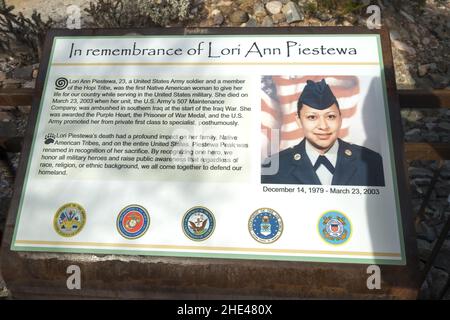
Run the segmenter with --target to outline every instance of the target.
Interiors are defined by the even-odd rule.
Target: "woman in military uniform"
[[[286,184],[337,185],[372,186],[385,186],[382,158],[378,153],[365,147],[348,143],[338,138],[338,134],[342,124],[342,119],[337,99],[323,78],[319,83],[309,80],[299,98],[297,108],[298,120],[304,132],[304,139],[297,145],[272,156],[263,164],[263,173],[261,177],[261,183]],[[264,174],[264,169],[269,167],[278,162],[278,171],[274,174]]]

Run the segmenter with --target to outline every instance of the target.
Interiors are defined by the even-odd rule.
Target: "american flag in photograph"
[[[308,79],[317,82],[324,79],[330,87],[338,101],[343,121],[339,136],[341,138],[345,138],[349,132],[349,126],[351,118],[355,115],[360,97],[360,88],[357,76],[263,76],[261,86],[261,104],[262,118],[261,127],[263,138],[262,152],[261,157],[264,159],[273,154],[293,146],[299,143],[303,137],[303,131],[297,123],[297,101],[305,86]],[[270,143],[275,140],[273,144]]]

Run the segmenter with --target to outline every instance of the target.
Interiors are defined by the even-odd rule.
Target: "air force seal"
[[[57,211],[54,217],[53,221],[53,225],[55,230],[60,236],[67,237],[71,237],[77,235],[83,228],[86,222],[86,212],[84,208],[80,205],[76,203],[67,203],[60,207]]]
[[[345,242],[350,238],[351,232],[351,225],[349,219],[343,214],[337,211],[328,211],[320,218],[319,223],[318,229],[321,236],[325,241],[331,244],[341,244]]]
[[[267,244],[272,243],[279,239],[282,233],[283,229],[283,224],[282,220],[280,216],[277,212],[272,209],[268,208],[262,208],[255,211],[250,217],[248,225],[249,231],[252,237],[258,242]]]
[[[215,228],[215,219],[211,211],[204,207],[197,206],[190,209],[186,212],[182,220],[182,226],[184,234],[190,239],[196,241],[201,241],[205,240],[210,237],[213,232]]]
[[[144,207],[137,205],[130,205],[121,210],[117,218],[117,228],[119,232],[124,238],[129,239],[135,239],[143,236],[149,227],[150,223],[150,217],[147,211]]]

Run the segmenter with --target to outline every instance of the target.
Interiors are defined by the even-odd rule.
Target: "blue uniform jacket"
[[[382,157],[376,152],[364,147],[348,143],[339,138],[339,144],[337,160],[335,170],[332,181],[332,185],[374,186],[385,186]],[[321,183],[305,150],[305,138],[299,144],[272,156],[263,164],[263,168],[267,168],[276,163],[276,158],[278,155],[279,163],[279,169],[277,173],[272,175],[261,175],[261,183],[274,184],[301,184],[320,185]]]

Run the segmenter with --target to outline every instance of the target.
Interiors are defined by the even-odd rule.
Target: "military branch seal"
[[[282,233],[283,229],[283,223],[281,217],[275,210],[268,208],[260,208],[254,212],[250,217],[248,224],[249,231],[252,237],[258,242],[267,244],[272,243],[279,239]]]
[[[53,226],[55,230],[60,236],[67,237],[72,237],[80,233],[84,226],[86,222],[86,212],[84,208],[80,205],[76,203],[67,203],[60,207],[57,211],[54,216],[53,222]]]
[[[200,206],[196,206],[188,210],[184,215],[182,221],[182,228],[185,235],[190,239],[194,241],[203,241],[211,236],[215,228],[215,219],[213,213],[209,209]]]
[[[150,217],[147,211],[144,207],[137,205],[129,205],[121,210],[117,218],[117,227],[118,231],[124,238],[129,239],[136,239],[144,235],[148,229],[150,224]]]
[[[346,242],[350,238],[351,234],[351,225],[349,219],[345,215],[340,212],[336,211],[329,211],[322,215],[319,221],[318,229],[321,236],[327,243],[335,245],[342,244]]]

